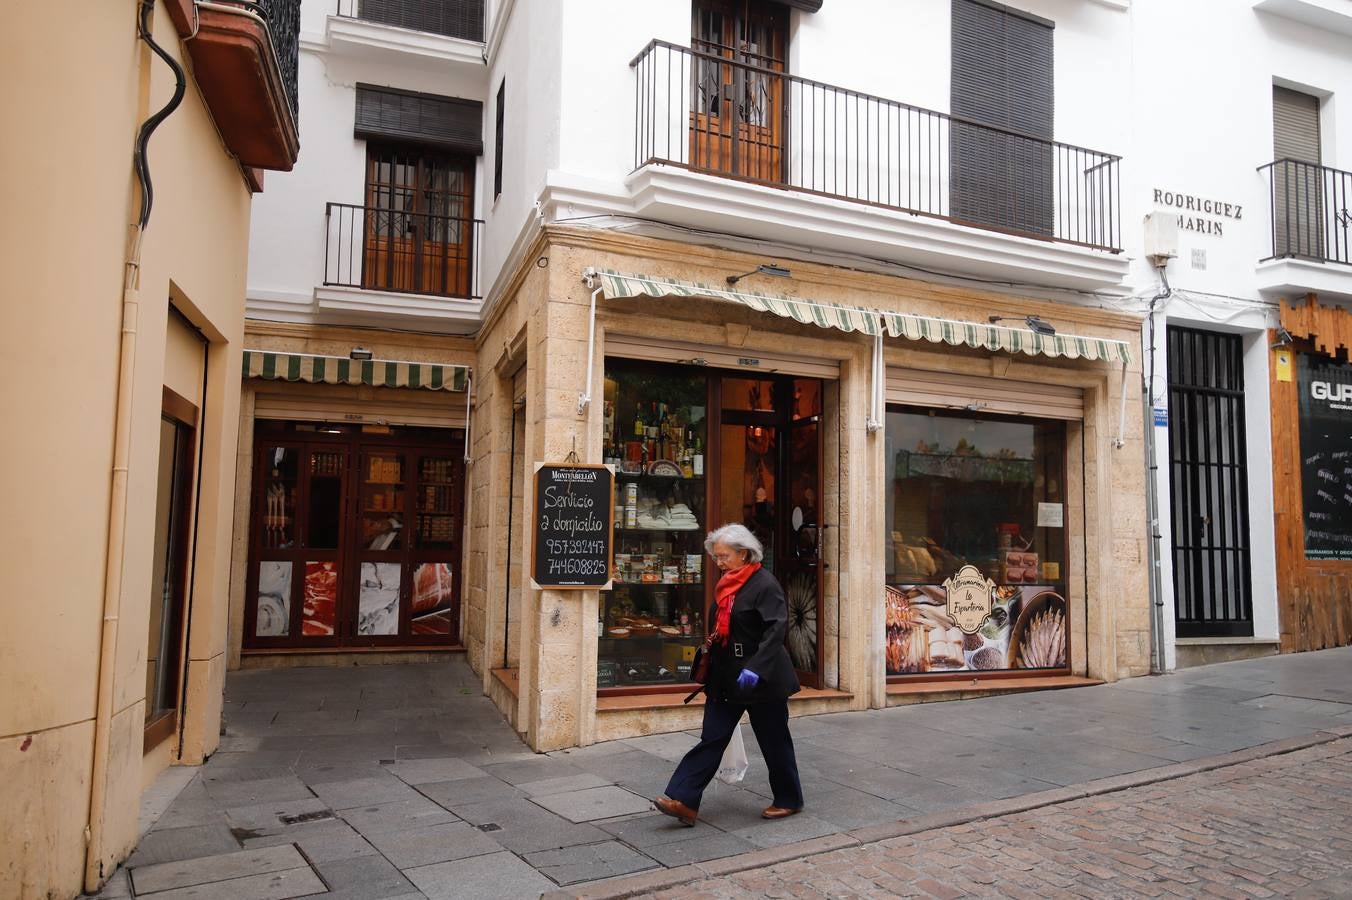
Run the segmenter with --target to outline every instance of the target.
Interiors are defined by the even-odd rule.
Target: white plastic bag
[[[740,783],[744,778],[747,772],[749,764],[742,733],[742,728],[739,722],[723,755],[716,776],[719,780],[730,785]]]

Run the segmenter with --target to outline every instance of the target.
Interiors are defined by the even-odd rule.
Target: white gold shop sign
[[[995,583],[973,566],[969,565],[961,567],[958,572],[943,582],[949,615],[964,634],[974,634],[986,623],[992,612]]]
[[[1156,188],[1152,191],[1154,203],[1178,210],[1178,228],[1182,230],[1223,237],[1225,223],[1223,219],[1238,221],[1242,219],[1242,205],[1229,203],[1214,199]]]

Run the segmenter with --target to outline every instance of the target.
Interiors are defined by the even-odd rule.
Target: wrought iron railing
[[[1271,253],[1267,258],[1301,258],[1323,262],[1352,263],[1352,246],[1349,242],[1349,232],[1352,228],[1352,173],[1284,157],[1258,169],[1267,176],[1271,215]]]
[[[266,24],[281,74],[283,85],[293,118],[298,121],[298,65],[300,22],[300,0],[213,0],[218,3],[250,10],[260,16]]]
[[[1118,252],[1121,248],[1120,204],[1120,157],[999,128],[771,70],[654,39],[630,63],[635,72],[636,133],[635,169],[656,163],[945,219],[953,222]]]
[[[351,287],[392,292],[480,299],[479,263],[483,220],[458,216],[329,202],[326,206],[325,285]]]
[[[484,0],[337,0],[337,14],[344,17],[355,18],[477,42],[483,42],[485,7]]]

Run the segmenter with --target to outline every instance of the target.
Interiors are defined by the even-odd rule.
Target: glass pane
[[[415,569],[413,579],[412,618],[412,633],[416,635],[450,635],[455,601],[451,567],[444,563],[424,563]]]
[[[378,635],[394,635],[398,633],[401,566],[396,563],[374,563],[366,562],[361,564],[360,574],[358,634],[367,636]]]
[[[765,567],[775,571],[775,532],[777,524],[777,512],[775,503],[778,474],[778,430],[772,427],[733,425],[721,425],[720,494],[722,506],[719,524],[739,522],[751,530],[765,547]]]
[[[289,632],[293,563],[286,561],[264,561],[259,563],[256,625],[255,636],[287,636]]]
[[[335,632],[338,583],[337,563],[328,561],[306,562],[306,568],[302,614],[302,634],[308,636],[330,636]]]
[[[724,378],[722,382],[722,408],[726,411],[750,411],[773,412],[775,408],[774,401],[774,382],[767,380]]]
[[[296,543],[296,521],[299,485],[299,450],[283,447],[272,447],[264,451],[263,463],[267,470],[264,486],[264,504],[262,528],[262,547],[270,549],[288,548]]]
[[[340,539],[343,502],[342,492],[343,474],[343,456],[341,452],[325,451],[311,453],[306,542],[308,547],[320,549],[338,549]]]
[[[608,364],[604,392],[605,458],[617,465],[615,557],[612,570],[613,590],[603,592],[598,629],[598,687],[686,683],[695,650],[703,638],[704,598],[704,563],[702,543],[706,527],[704,461],[707,385],[706,376],[667,368]]]
[[[823,382],[816,379],[795,379],[793,387],[794,393],[792,415],[795,420],[821,415],[822,410],[822,396]]]
[[[396,454],[377,454],[367,457],[362,490],[362,545],[365,549],[380,551],[401,549],[405,507],[404,456]]]
[[[148,636],[145,713],[147,722],[177,706],[176,693],[180,630],[180,603],[183,575],[180,564],[180,518],[185,512],[185,483],[179,468],[181,441],[187,438],[174,421],[161,419],[153,557],[152,592]]]
[[[457,524],[455,504],[457,465],[451,457],[424,457],[419,464],[419,480],[417,498],[417,529],[415,535],[415,547],[427,549],[453,549]]]
[[[1065,542],[1065,423],[1052,421],[1016,420],[914,410],[887,411],[886,454],[891,476],[885,499],[888,527],[883,538],[888,583],[885,601],[886,667],[888,675],[955,670],[998,670],[1016,668],[1063,668],[1066,660]],[[944,582],[968,565],[995,583],[990,616],[972,633],[965,633],[948,613]]]
[[[789,485],[789,522],[791,538],[789,550],[795,557],[805,560],[817,559],[819,547],[819,514],[817,488],[819,481],[819,448],[818,425],[813,423],[794,427],[791,432],[790,461],[791,481]]]
[[[786,641],[792,661],[798,670],[808,672],[815,671],[817,662],[818,617],[817,603],[818,599],[817,576],[815,570],[805,568],[790,572],[784,578],[784,588],[789,617]]]

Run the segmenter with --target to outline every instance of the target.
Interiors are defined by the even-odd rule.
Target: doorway
[[[819,688],[822,665],[820,636],[822,523],[820,517],[822,436],[821,415],[822,383],[815,379],[776,376],[768,378],[721,378],[715,384],[720,419],[717,436],[715,486],[719,524],[739,521],[752,531],[765,547],[764,566],[776,575],[784,591],[790,615],[786,643],[801,682]]]
[[[463,500],[463,432],[449,429],[259,421],[256,431],[249,574],[243,647],[252,650],[455,645],[459,636],[460,559]]]
[[[689,160],[693,167],[718,173],[774,183],[783,182],[785,119],[785,86],[788,52],[787,10],[779,4],[754,0],[695,0],[692,9],[692,49],[696,55],[694,63]]]
[[[1167,333],[1173,578],[1177,635],[1183,638],[1253,636],[1249,540],[1248,485],[1246,461],[1242,337],[1234,335],[1170,326]]]

